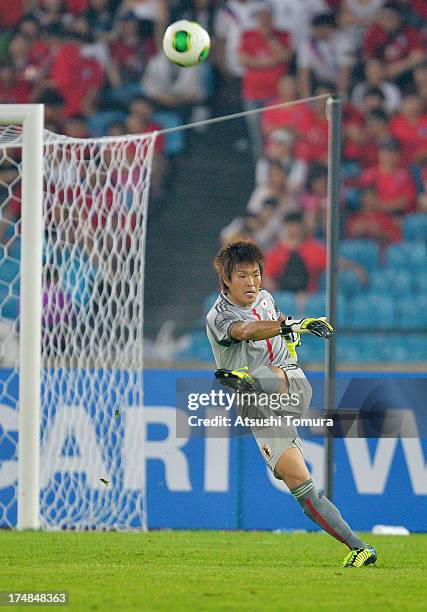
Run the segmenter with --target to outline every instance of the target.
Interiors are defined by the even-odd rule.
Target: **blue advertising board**
[[[50,508],[47,490],[51,492],[56,517],[61,515],[61,506],[76,524],[85,508],[93,517],[89,526],[95,527],[100,522],[109,527],[141,527],[141,505],[145,488],[148,525],[152,528],[226,529],[313,529],[313,524],[306,518],[281,481],[276,480],[267,467],[251,434],[217,437],[188,428],[180,431],[177,422],[177,413],[187,417],[177,404],[176,380],[206,378],[206,372],[190,370],[145,370],[144,375],[144,408],[139,407],[139,397],[126,397],[126,405],[120,406],[121,417],[111,443],[103,443],[101,433],[105,427],[100,390],[95,394],[99,405],[79,406],[71,393],[62,407],[58,394],[58,408],[42,421],[42,452],[51,456],[49,467],[42,470],[42,492],[44,513]],[[427,446],[425,432],[421,426],[418,435],[387,437],[350,437],[334,439],[334,500],[353,529],[368,530],[376,524],[405,525],[410,531],[427,531]],[[16,407],[17,380],[11,381],[11,371],[1,370],[0,382],[8,381],[8,393],[2,396],[0,410],[0,527],[16,524],[17,449],[18,423]],[[323,488],[323,438],[301,430],[305,455],[318,489]],[[71,486],[77,473],[84,483],[82,500],[64,494],[54,499],[52,491]],[[308,376],[314,388],[312,406],[323,408],[322,375],[314,373]],[[346,385],[337,384],[337,402],[340,407],[351,408],[351,402],[345,392],[348,387],[348,375]],[[120,397],[120,383],[125,390],[127,382],[110,374],[113,385]],[[112,480],[108,491],[99,483],[101,474]],[[117,514],[105,515],[109,504],[120,509]],[[65,509],[66,504],[76,504],[73,513]],[[100,508],[98,515],[92,508]]]

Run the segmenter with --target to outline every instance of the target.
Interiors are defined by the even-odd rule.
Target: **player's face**
[[[250,263],[240,263],[235,266],[231,277],[231,281],[227,282],[229,289],[228,296],[233,303],[242,306],[247,307],[254,303],[258,295],[261,283],[261,273],[258,264]]]

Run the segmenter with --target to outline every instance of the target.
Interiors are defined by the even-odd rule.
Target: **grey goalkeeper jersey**
[[[280,365],[293,361],[290,357],[285,340],[280,335],[266,340],[237,341],[230,336],[230,329],[235,322],[279,320],[280,312],[270,293],[265,290],[260,290],[256,300],[250,307],[237,306],[228,300],[227,296],[221,292],[207,316],[207,333],[213,352],[217,367],[231,370],[246,367],[253,369],[262,365]]]

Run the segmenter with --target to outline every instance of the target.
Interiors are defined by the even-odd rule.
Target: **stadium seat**
[[[390,245],[387,251],[387,266],[390,268],[401,268],[410,269],[416,271],[423,269],[427,270],[427,246],[421,242],[412,243],[408,242],[402,242],[404,243]]]
[[[409,295],[407,296],[402,296],[396,305],[397,321],[398,326],[406,329],[423,328],[427,327],[427,315],[426,304],[427,298],[424,296],[413,296]]]
[[[213,362],[213,354],[205,331],[199,330],[191,333],[188,337],[188,343],[185,349],[179,350],[175,355],[175,359],[181,361],[196,361]]]
[[[379,328],[386,329],[392,326],[395,321],[395,308],[393,298],[388,295],[373,293],[369,293],[363,296],[357,296],[353,298],[349,305],[349,309],[351,314],[349,318],[351,326],[355,328],[364,327],[368,329],[377,329]]]
[[[403,232],[404,240],[408,242],[421,241],[427,242],[427,213],[415,213],[406,216],[403,222]]]
[[[280,311],[286,315],[298,316],[299,314],[295,300],[295,294],[288,292],[278,292],[274,294],[274,298],[278,307],[279,307]]]
[[[413,274],[405,269],[401,268],[394,268],[388,267],[373,272],[370,278],[370,285],[371,293],[396,296],[398,298],[402,295],[412,294],[414,286]]]
[[[379,247],[377,243],[369,240],[343,240],[340,245],[340,255],[350,260],[358,263],[368,270],[373,270],[378,266],[379,260]]]
[[[205,318],[207,314],[215,302],[218,296],[218,291],[210,293],[204,300],[203,309],[204,316]]]

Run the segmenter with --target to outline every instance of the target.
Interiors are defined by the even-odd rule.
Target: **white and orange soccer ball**
[[[166,30],[163,40],[163,49],[165,54],[170,61],[182,67],[192,67],[202,62],[208,57],[210,48],[210,37],[206,30],[196,22],[187,20],[180,20],[171,24]]]

